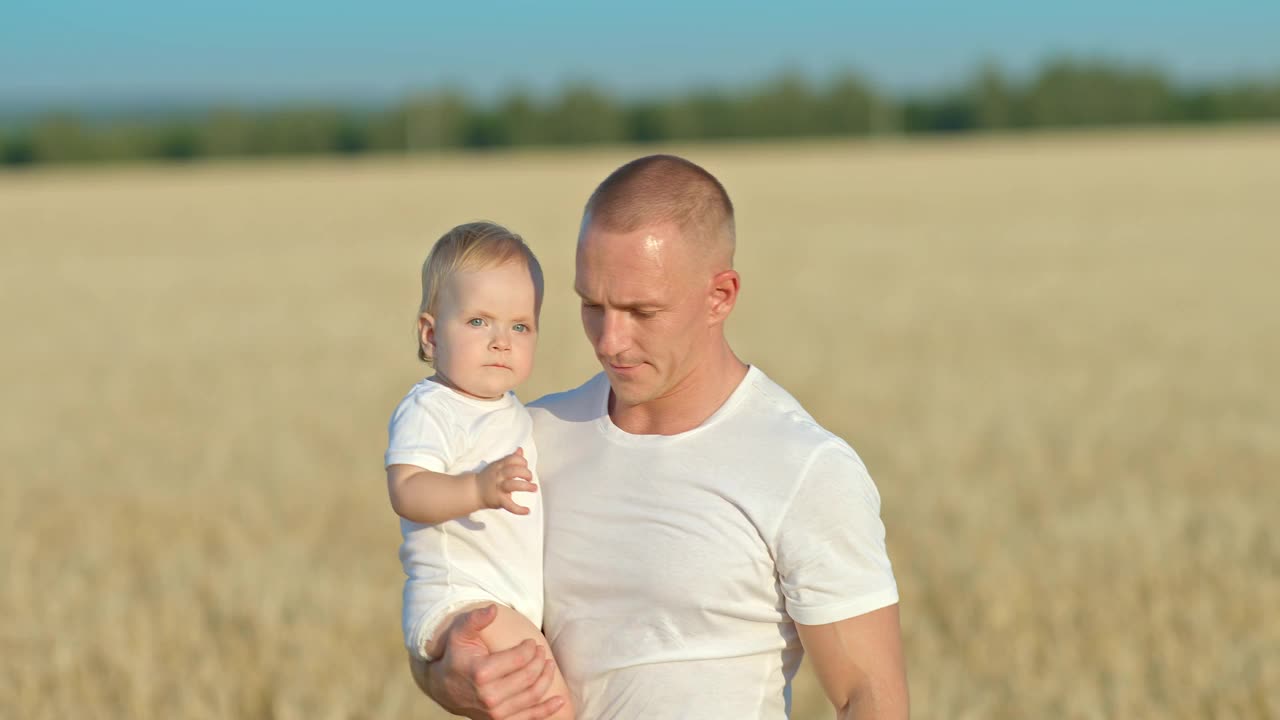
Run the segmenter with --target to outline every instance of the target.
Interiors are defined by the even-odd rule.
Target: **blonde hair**
[[[533,282],[535,293],[535,315],[539,314],[543,296],[543,274],[539,262],[521,236],[496,223],[477,221],[456,226],[439,238],[424,262],[421,272],[422,295],[418,312],[435,315],[441,292],[448,280],[457,272],[498,267],[510,262],[525,261]],[[420,337],[417,345],[419,360],[431,363],[431,358],[425,353]]]

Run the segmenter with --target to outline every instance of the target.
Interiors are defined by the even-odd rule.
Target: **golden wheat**
[[[743,298],[729,329],[738,352],[770,373],[861,452],[879,483],[899,583],[915,716],[923,718],[1263,718],[1280,716],[1280,486],[1280,289],[1280,130],[1169,132],[947,141],[679,148],[723,178],[738,207]],[[491,217],[525,234],[542,258],[550,281],[537,370],[523,397],[573,385],[595,371],[571,295],[572,247],[580,206],[595,183],[636,149],[585,152],[40,172],[0,176],[0,302],[6,322],[0,448],[8,476],[0,491],[0,716],[8,718],[437,718],[408,677],[398,634],[398,534],[384,496],[380,462],[389,410],[421,372],[411,339],[417,267],[434,237],[457,221]],[[829,715],[811,675],[801,674],[796,717]]]

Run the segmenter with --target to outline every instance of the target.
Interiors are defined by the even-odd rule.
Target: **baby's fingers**
[[[516,503],[509,494],[505,494],[502,496],[501,503],[502,507],[513,514],[522,515],[526,515],[530,513],[530,509],[517,503]]]
[[[520,491],[529,492],[537,492],[537,486],[530,482],[517,478],[512,477],[502,481],[499,485],[500,490],[508,493]]]

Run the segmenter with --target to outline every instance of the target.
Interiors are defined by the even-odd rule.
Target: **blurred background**
[[[577,385],[599,369],[582,335],[572,284],[572,251],[582,202],[608,171],[641,153],[679,152],[720,176],[737,205],[743,296],[729,327],[732,343],[859,451],[877,481],[898,581],[915,716],[925,718],[1280,718],[1280,539],[1273,522],[1280,499],[1280,293],[1274,281],[1280,262],[1280,4],[1259,2],[895,3],[506,4],[104,3],[16,1],[0,12],[0,301],[6,328],[0,449],[0,718],[442,718],[409,680],[399,634],[398,532],[381,477],[387,418],[405,390],[428,371],[414,357],[418,268],[434,240],[455,223],[487,217],[524,234],[549,277],[537,367],[522,399]],[[796,681],[794,718],[832,715],[806,667]]]

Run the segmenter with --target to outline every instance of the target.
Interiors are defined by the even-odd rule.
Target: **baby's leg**
[[[532,639],[544,649],[547,657],[553,657],[549,645],[541,632],[526,617],[512,609],[496,602],[497,614],[493,622],[481,631],[481,637],[490,651],[495,652],[511,648],[528,639]],[[555,715],[551,716],[552,720],[571,720],[574,716],[571,696],[557,663],[554,672],[554,678],[551,686],[542,699],[557,696],[563,697],[566,703]]]

